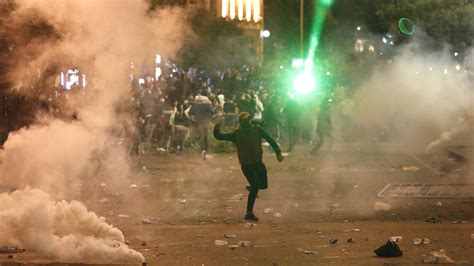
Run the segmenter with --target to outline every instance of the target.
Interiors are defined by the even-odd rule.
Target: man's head
[[[242,127],[246,127],[250,126],[250,124],[251,118],[249,113],[247,112],[241,112],[238,116],[239,125]]]

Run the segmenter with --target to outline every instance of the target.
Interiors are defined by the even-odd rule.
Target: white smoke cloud
[[[473,115],[472,104],[472,94],[473,82],[469,75],[474,66],[469,58],[473,53],[466,53],[466,59],[459,70],[455,68],[458,64],[450,53],[448,48],[441,51],[426,49],[421,43],[423,42],[415,37],[410,43],[398,48],[397,55],[388,62],[382,62],[361,86],[357,90],[356,102],[357,106],[353,117],[362,129],[362,134],[376,139],[385,134],[390,136],[392,141],[398,141],[411,144],[415,150],[424,150],[429,143],[440,136],[441,132],[448,131],[458,126],[458,121],[466,115]]]
[[[29,250],[34,250],[55,256],[59,260],[66,262],[86,261],[92,263],[118,263],[131,262],[135,263],[144,261],[144,257],[140,253],[130,249],[124,243],[124,236],[120,230],[106,223],[104,218],[99,218],[94,212],[89,212],[83,204],[77,201],[55,201],[46,193],[38,189],[25,188],[11,193],[0,193],[0,244],[12,246],[23,247]]]
[[[81,184],[85,178],[97,175],[108,178],[108,183],[120,184],[131,175],[125,147],[116,145],[117,141],[112,129],[120,128],[120,121],[115,110],[116,101],[129,93],[128,83],[131,61],[142,62],[158,53],[172,58],[180,48],[182,40],[189,33],[184,22],[185,12],[181,9],[168,9],[150,13],[144,0],[80,0],[18,0],[18,7],[11,15],[10,23],[21,23],[33,14],[51,24],[60,37],[53,40],[26,46],[25,51],[33,51],[40,55],[25,63],[20,63],[10,74],[13,80],[21,80],[22,87],[19,93],[30,96],[28,83],[34,84],[41,75],[28,75],[24,73],[42,73],[50,64],[70,62],[89,75],[91,84],[84,96],[72,97],[65,102],[68,111],[76,112],[78,120],[62,120],[41,116],[36,124],[11,133],[4,146],[3,161],[0,167],[0,184],[16,192],[0,194],[0,245],[18,246],[52,255],[64,262],[120,263],[145,261],[142,255],[124,245],[124,237],[120,230],[109,225],[78,201],[67,202],[62,200],[77,198],[83,188]]]

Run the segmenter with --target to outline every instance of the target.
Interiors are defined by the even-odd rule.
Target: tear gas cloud
[[[433,141],[439,138],[442,132],[447,132],[443,138],[447,139],[447,135],[454,127],[469,128],[464,125],[474,113],[472,100],[473,81],[471,72],[474,66],[472,61],[473,51],[466,51],[464,61],[461,68],[448,47],[441,50],[433,50],[425,48],[425,43],[434,40],[427,40],[423,33],[419,32],[412,41],[397,48],[397,55],[387,62],[380,63],[362,84],[356,90],[356,94],[352,102],[348,106],[351,110],[355,122],[358,126],[353,131],[361,138],[370,138],[370,140],[378,140],[383,139],[409,145],[412,152],[422,152]],[[434,151],[433,143],[426,151]],[[458,136],[461,131],[468,133],[464,130],[454,130]]]
[[[38,55],[29,61],[20,61],[8,75],[11,80],[21,81],[21,89],[17,91],[27,97],[33,95],[32,87],[51,64],[62,64],[71,62],[92,78],[91,86],[82,98],[68,101],[69,108],[77,113],[78,121],[63,121],[49,117],[39,117],[36,124],[11,133],[6,141],[0,173],[0,183],[16,192],[0,194],[0,244],[22,247],[52,255],[65,262],[140,262],[144,260],[143,255],[125,246],[122,232],[98,217],[78,201],[66,202],[81,193],[81,180],[99,174],[108,178],[111,183],[120,183],[127,179],[129,172],[126,148],[113,144],[118,142],[111,132],[119,122],[114,106],[117,100],[128,93],[128,81],[131,61],[139,61],[158,53],[171,57],[179,50],[182,38],[188,33],[184,23],[184,11],[180,9],[166,9],[147,14],[147,2],[137,0],[105,0],[101,1],[87,0],[80,1],[72,0],[18,0],[16,9],[10,15],[11,25],[23,23],[31,17],[38,17],[50,24],[59,37],[49,40],[36,39],[24,47],[22,52]],[[108,166],[98,169],[98,159],[105,160]],[[38,73],[33,76],[26,73]]]

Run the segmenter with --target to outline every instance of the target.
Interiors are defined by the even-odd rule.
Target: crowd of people
[[[283,94],[274,88],[269,88],[255,67],[242,66],[238,68],[231,68],[209,72],[200,71],[194,67],[184,72],[177,69],[162,73],[158,79],[149,76],[139,79],[131,78],[131,84],[133,101],[137,120],[137,133],[131,149],[134,154],[151,149],[155,149],[161,152],[179,153],[188,148],[199,149],[204,161],[209,151],[209,138],[210,128],[213,123],[222,122],[222,129],[229,132],[237,127],[237,115],[242,112],[248,112],[255,123],[260,124],[275,140],[284,142],[288,151],[292,151],[295,145],[304,134],[305,129],[310,132],[305,139],[312,142],[314,138],[313,132],[321,136],[321,145],[324,137],[329,135],[331,121],[325,113],[329,114],[329,101],[325,106],[328,110],[322,113],[324,122],[316,129],[311,121],[316,119],[314,105],[306,106],[287,94]],[[311,118],[304,117],[308,114],[315,116]]]

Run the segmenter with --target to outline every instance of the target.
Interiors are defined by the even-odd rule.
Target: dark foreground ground
[[[255,228],[242,221],[246,200],[245,184],[235,154],[214,155],[203,163],[196,154],[173,155],[145,154],[138,159],[135,175],[129,183],[137,185],[120,192],[101,188],[102,179],[92,180],[85,186],[93,193],[83,200],[89,209],[107,218],[107,221],[123,231],[130,246],[144,254],[149,265],[395,265],[418,264],[433,251],[443,250],[454,262],[474,265],[474,240],[470,238],[474,231],[474,200],[469,198],[405,198],[380,197],[376,195],[389,183],[446,183],[455,184],[474,183],[468,163],[461,164],[442,155],[432,156],[409,154],[402,147],[376,144],[353,144],[335,146],[314,157],[307,156],[310,147],[298,147],[297,151],[288,155],[283,163],[279,163],[268,153],[264,157],[269,173],[270,189],[260,192],[256,205],[256,213],[261,219]],[[403,236],[399,244],[405,255],[398,258],[377,258],[373,251],[393,236]],[[7,262],[53,263],[53,259],[28,251],[8,260],[6,255],[0,255],[3,266]],[[226,240],[230,246],[242,241],[251,241],[252,247],[233,248],[215,245],[215,240]],[[376,202],[390,203],[390,210],[377,212],[374,208]],[[429,238],[430,245],[413,245],[414,238]],[[431,223],[424,221],[431,216],[441,217],[441,223]],[[403,171],[404,166],[417,166],[415,171]],[[223,234],[233,234],[236,238],[225,238]],[[330,244],[331,237],[339,241],[335,244]],[[351,237],[354,243],[346,242]]]

